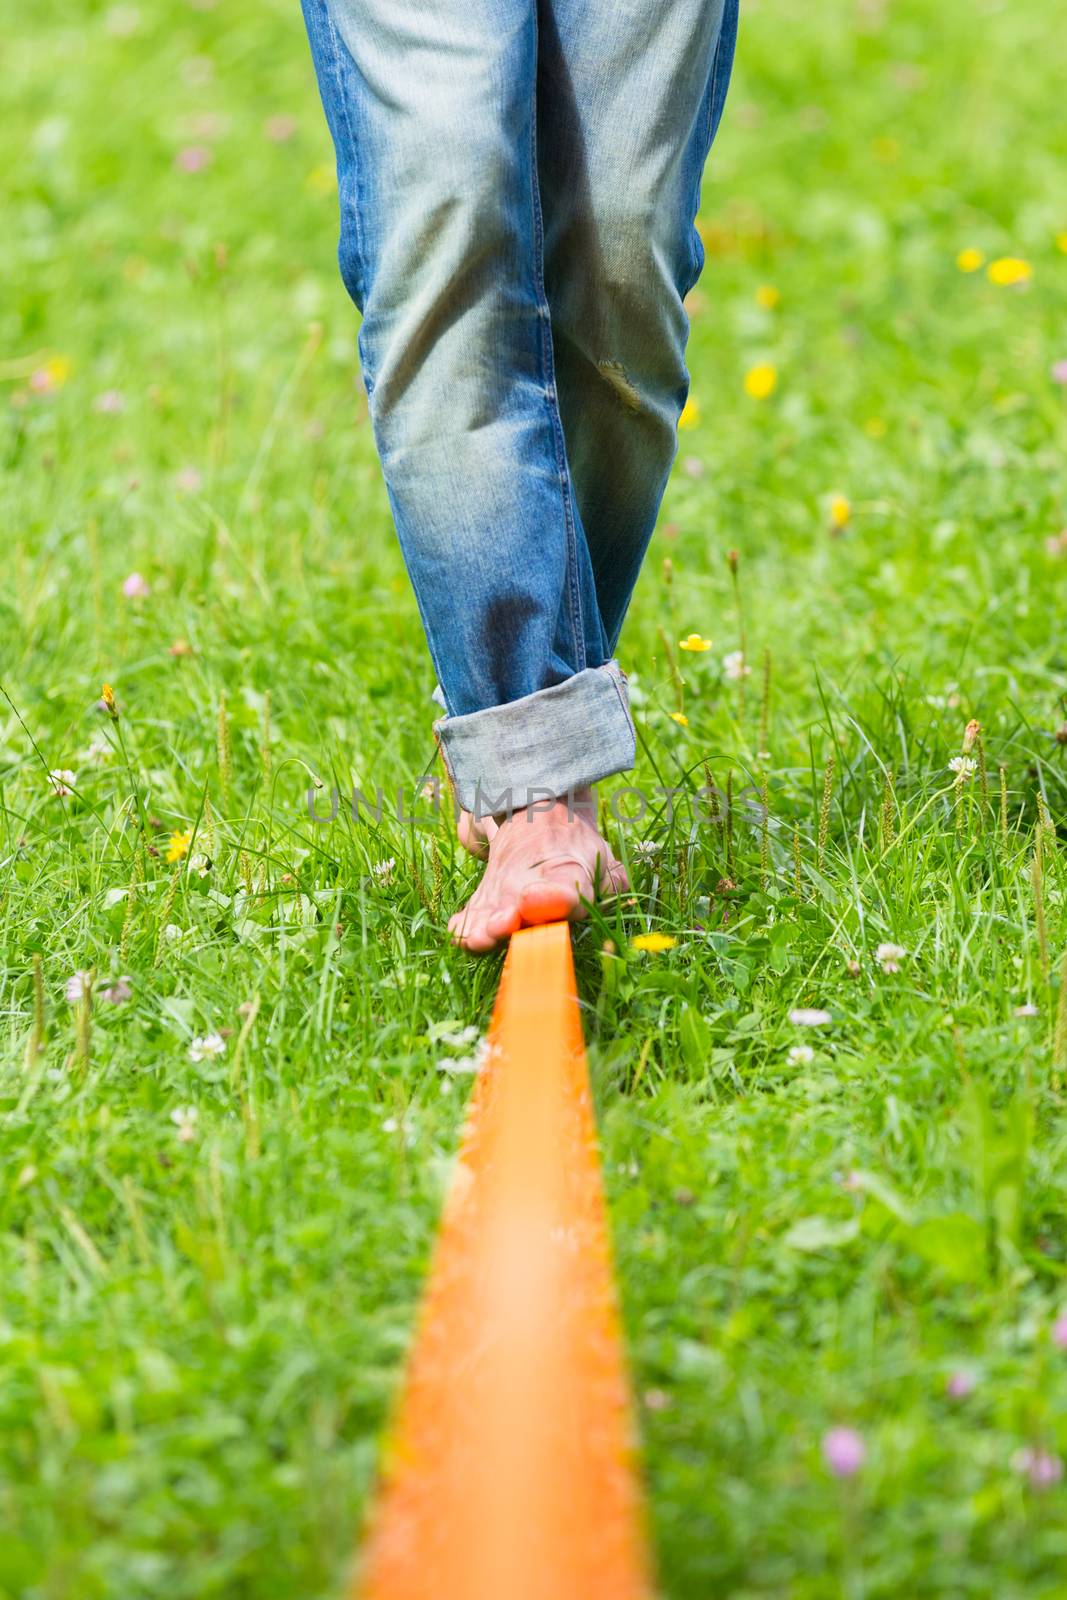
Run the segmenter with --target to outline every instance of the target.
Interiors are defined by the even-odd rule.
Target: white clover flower
[[[662,842],[654,839],[641,839],[633,843],[630,848],[632,855],[640,859],[647,860],[651,859],[658,855],[662,848]]]
[[[746,663],[743,651],[738,650],[729,653],[723,658],[722,665],[724,676],[729,680],[738,680],[751,674],[751,667]]]
[[[479,1030],[476,1025],[472,1024],[458,1030],[443,1030],[433,1035],[436,1041],[444,1044],[450,1048],[460,1050],[474,1043],[479,1037]]]
[[[48,774],[48,779],[52,787],[53,794],[58,797],[65,797],[71,795],[76,781],[76,774],[68,769],[53,769]]]
[[[218,1032],[212,1032],[207,1035],[195,1037],[192,1041],[189,1048],[189,1056],[195,1062],[200,1062],[224,1054],[226,1049],[226,1042]]]
[[[446,1058],[438,1062],[438,1071],[452,1075],[470,1075],[477,1074],[489,1059],[494,1049],[490,1044],[488,1038],[481,1038],[472,1054],[453,1058]]]
[[[114,754],[113,746],[102,732],[96,732],[90,741],[82,757],[88,764],[98,764],[110,760]]]
[[[64,988],[65,998],[72,1004],[76,1004],[88,995],[91,990],[91,972],[84,970],[79,970],[67,979]]]
[[[878,945],[875,952],[875,959],[883,972],[888,974],[899,972],[900,962],[907,956],[907,951],[902,947],[893,943],[883,943]]]
[[[815,1053],[813,1048],[808,1045],[798,1045],[790,1048],[787,1055],[788,1064],[792,1066],[809,1065],[814,1059]]]
[[[1040,1012],[1038,1007],[1032,1003],[1024,1003],[1015,1008],[1014,1015],[1018,1018],[1034,1018],[1039,1016]]]
[[[372,865],[372,875],[381,883],[386,884],[391,881],[395,865],[395,858],[391,857]]]
[[[170,1114],[171,1121],[175,1124],[177,1137],[181,1143],[190,1143],[195,1137],[196,1125],[198,1118],[198,1110],[195,1106],[175,1107]]]
[[[970,780],[975,773],[977,764],[974,758],[961,755],[952,758],[948,764],[948,769],[957,776],[958,781],[962,782]]]
[[[810,1027],[826,1026],[832,1022],[832,1016],[829,1011],[818,1008],[796,1008],[789,1011],[788,1018],[790,1023],[797,1026]]]

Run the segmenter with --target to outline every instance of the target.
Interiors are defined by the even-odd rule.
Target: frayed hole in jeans
[[[621,363],[617,361],[600,360],[597,364],[598,370],[625,408],[633,413],[641,410],[641,400],[637,390],[631,381]]]

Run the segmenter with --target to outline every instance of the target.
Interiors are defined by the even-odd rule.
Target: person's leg
[[[359,341],[370,412],[400,539],[449,716],[439,729],[447,762],[471,801],[474,779],[524,781],[492,759],[501,741],[531,744],[539,708],[512,705],[537,692],[559,688],[607,660],[582,526],[575,508],[556,397],[548,313],[541,280],[540,215],[533,159],[537,30],[532,0],[303,0],[324,105],[337,148],[342,228],[340,254],[343,279],[364,316]],[[606,771],[625,764],[627,718],[611,671],[600,672],[561,700],[619,709],[611,731],[626,730],[623,748],[605,749]],[[537,769],[530,784],[551,786],[555,773]],[[566,771],[567,785],[603,774]],[[488,709],[499,715],[481,725],[465,720]]]
[[[448,712],[435,731],[458,801],[466,810],[500,814],[536,795],[568,795],[632,763],[635,743],[623,678],[607,655],[586,543],[574,500],[556,395],[548,305],[544,294],[535,141],[537,24],[535,0],[303,0],[322,98],[338,155],[342,277],[364,316],[359,343],[371,417],[402,547]],[[525,920],[576,910],[580,896],[593,897],[598,861],[606,877],[616,867],[589,821],[538,811],[498,830],[485,879],[462,924],[463,943],[486,948]]]
[[[551,311],[557,384],[572,480],[590,552],[607,647],[613,651],[657,515],[676,447],[676,425],[689,388],[684,356],[688,322],[682,302],[704,264],[702,246],[693,224],[699,203],[701,176],[725,100],[737,30],[737,0],[640,0],[539,0],[538,124],[539,172],[545,227],[545,280]]]

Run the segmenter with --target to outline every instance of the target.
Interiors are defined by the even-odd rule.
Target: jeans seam
[[[534,93],[530,121],[531,203],[534,237],[534,285],[540,325],[541,373],[554,441],[567,541],[567,582],[569,610],[577,672],[586,668],[585,638],[578,573],[577,537],[562,422],[558,404],[558,394],[551,338],[550,310],[545,289],[543,260],[544,234],[538,172],[537,137],[537,101]],[[534,59],[536,64],[538,45],[538,18],[534,12]]]
[[[351,54],[342,43],[335,28],[327,0],[322,1],[337,99],[339,103],[352,157],[353,188],[352,225],[359,265],[362,295],[365,303],[368,290],[368,263],[360,220],[362,197],[358,192],[356,156],[357,144],[343,83],[344,65],[342,50],[351,63],[354,71],[358,72]],[[428,614],[416,586],[412,586],[431,661],[448,704],[441,656],[436,646]],[[369,399],[375,381],[366,354],[361,328],[360,346],[360,360]]]
[[[718,74],[718,60],[723,52],[723,35],[726,31],[726,15],[737,12],[737,0],[725,0],[718,30],[718,35],[712,60],[712,83],[707,101],[707,128],[705,128],[704,155],[705,163],[710,155],[726,101],[726,91],[729,87],[729,74],[726,74],[726,82],[720,92],[720,78]],[[737,30],[736,15],[731,31],[736,38]]]
[[[702,155],[696,167],[695,179],[690,201],[690,209],[693,220],[692,228],[695,234],[695,221],[700,208],[704,170],[710,153],[718,122],[725,99],[725,92],[719,96],[719,64],[727,14],[735,0],[724,0],[721,17],[707,82],[700,131],[700,148]],[[700,255],[694,270],[691,266],[688,276],[686,294],[699,279],[704,263],[703,245],[697,236]]]
[[[363,234],[360,219],[360,199],[356,159],[357,145],[353,126],[349,112],[348,100],[344,90],[341,46],[334,23],[328,0],[322,0],[331,54],[331,63],[335,79],[337,96],[346,130],[351,158],[352,183],[354,192],[350,223],[355,243],[359,265],[361,298],[366,299],[366,289],[367,266]]]

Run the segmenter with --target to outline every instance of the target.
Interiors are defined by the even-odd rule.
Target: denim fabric
[[[625,677],[614,661],[600,668],[587,668],[558,684],[512,703],[444,720],[436,726],[444,760],[454,791],[463,808],[479,818],[517,811],[549,796],[561,796],[632,764],[635,753],[635,733],[629,711]],[[604,771],[604,754],[609,756],[609,767]]]
[[[544,766],[533,786],[564,789],[620,769],[632,761],[633,729],[605,711],[620,704],[619,676],[611,660],[675,453],[677,420],[687,393],[685,298],[704,258],[694,222],[705,160],[722,112],[737,31],[737,0],[302,0],[322,98],[337,152],[343,281],[364,315],[358,341],[372,422],[398,532],[448,714],[435,730],[461,799],[497,781],[501,751],[523,749],[523,772]],[[588,733],[581,754],[553,730],[563,702],[541,692],[566,684],[568,713],[584,706]]]

